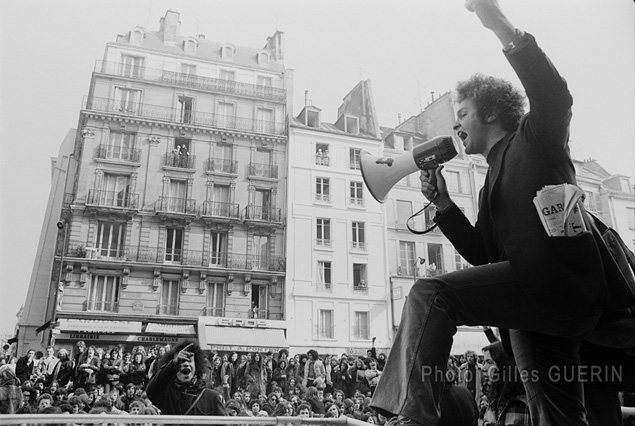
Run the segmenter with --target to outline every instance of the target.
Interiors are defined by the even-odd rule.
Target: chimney
[[[198,40],[201,41],[206,39],[206,36],[203,34],[199,34],[198,36]]]
[[[165,44],[176,44],[176,39],[180,34],[180,22],[179,17],[180,15],[178,11],[168,10],[163,18],[160,19],[160,31],[163,35],[163,40]]]
[[[308,90],[305,90],[305,107],[309,105],[308,94]]]
[[[274,60],[277,61],[284,61],[284,32],[276,31],[273,36],[267,38],[267,42],[264,48],[265,49],[270,51]]]

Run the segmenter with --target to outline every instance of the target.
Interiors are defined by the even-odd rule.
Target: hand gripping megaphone
[[[360,157],[360,166],[363,179],[371,194],[378,202],[384,203],[391,188],[404,177],[419,170],[431,170],[455,157],[457,153],[453,140],[451,136],[439,136],[416,146],[412,150],[393,157],[376,157],[366,151],[362,151]]]

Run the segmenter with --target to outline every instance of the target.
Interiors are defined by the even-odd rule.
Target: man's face
[[[328,412],[332,413],[334,418],[339,416],[339,413],[337,408],[334,404],[329,407]]]
[[[453,128],[462,142],[465,148],[466,154],[483,154],[487,147],[487,128],[488,124],[480,117],[472,99],[467,98],[462,101],[458,104],[456,122]]]
[[[33,359],[35,355],[35,351],[29,350],[27,353],[28,360],[29,359]]]
[[[307,408],[303,408],[298,412],[299,417],[301,417],[305,418],[310,417],[310,412]]]
[[[51,406],[51,400],[49,399],[43,399],[39,401],[38,409],[46,408]]]
[[[130,414],[131,414],[135,415],[139,413],[140,409],[141,408],[137,405],[130,407]]]
[[[54,353],[54,349],[52,348],[47,348],[47,356],[49,357],[53,357]]]
[[[194,354],[188,359],[181,361],[179,369],[176,375],[176,377],[180,382],[184,383],[188,383],[193,381],[195,374],[195,363]]]
[[[30,398],[31,394],[29,391],[23,391],[23,400],[25,405],[28,405],[29,403]]]

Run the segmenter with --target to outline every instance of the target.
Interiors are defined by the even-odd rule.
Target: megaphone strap
[[[409,231],[414,234],[419,235],[427,234],[437,228],[438,225],[436,223],[428,229],[421,231],[414,230],[409,224],[410,221],[417,216],[421,215],[432,203],[432,200],[421,209],[409,217],[407,221],[406,222],[406,226]]]

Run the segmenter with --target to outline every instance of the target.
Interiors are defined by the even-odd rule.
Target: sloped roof
[[[333,124],[329,123],[325,123],[321,121],[318,128],[314,127],[308,126],[298,120],[297,117],[290,117],[290,125],[294,127],[309,129],[324,132],[343,135],[356,137],[360,137],[374,139],[378,140],[375,136],[365,132],[361,131],[357,134],[348,133],[338,128]]]

